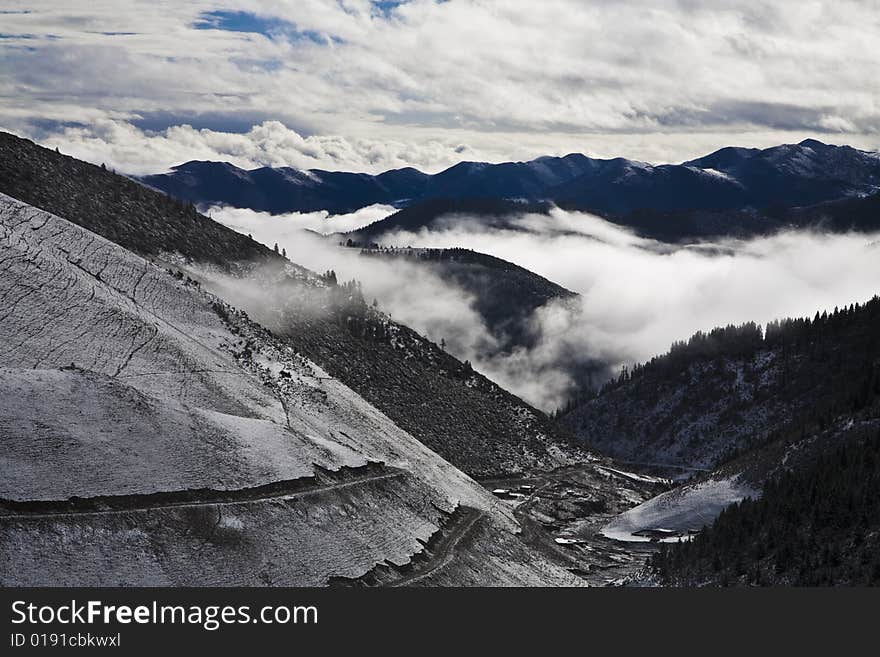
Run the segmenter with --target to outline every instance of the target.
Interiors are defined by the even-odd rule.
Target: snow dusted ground
[[[699,530],[705,525],[710,524],[724,508],[747,497],[757,497],[759,493],[735,477],[720,479],[711,479],[693,484],[689,484],[657,496],[621,514],[604,526],[601,532],[606,537],[620,541],[637,542],[650,541],[648,537],[635,535],[635,532],[648,529],[665,529],[685,533],[691,530]],[[677,537],[663,540],[677,541]]]
[[[4,463],[9,465],[0,484],[0,497],[11,499],[60,499],[97,494],[129,494],[207,486],[230,489],[312,475],[314,462],[330,469],[365,464],[366,456],[340,447],[331,453],[303,432],[287,430],[283,406],[219,347],[231,337],[205,296],[142,259],[78,227],[22,204],[6,201],[0,210],[4,248],[1,268],[4,313],[0,319],[0,357],[4,413]]]
[[[346,386],[199,287],[78,226],[0,194],[0,500],[18,502],[204,490],[231,491],[320,475],[321,471],[383,463],[400,474],[277,500],[38,516],[2,511],[0,520],[0,583],[13,585],[44,584],[325,584],[331,576],[357,577],[384,560],[405,564],[460,503],[485,513],[487,531],[503,532],[511,541],[516,527],[511,513],[479,485],[410,436]],[[507,583],[576,583],[568,573],[519,548],[491,557],[492,569],[467,571],[467,583],[485,583],[499,568],[514,574]]]
[[[672,480],[666,478],[649,475],[634,473],[596,464],[596,468],[600,471],[612,477],[616,476],[639,482],[650,483],[671,484]]]
[[[590,400],[567,415],[563,420],[577,436],[616,459],[695,469],[710,469],[733,448],[765,436],[792,415],[794,404],[771,392],[775,390],[782,371],[777,352],[761,351],[746,362],[726,359],[716,365],[701,361],[691,364],[680,379],[656,380],[648,377]]]

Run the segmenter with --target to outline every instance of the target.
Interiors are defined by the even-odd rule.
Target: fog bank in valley
[[[388,208],[373,206],[349,215],[329,217],[324,213],[272,216],[241,209],[211,208],[213,218],[270,246],[277,242],[293,261],[317,271],[335,269],[340,280],[356,278],[362,282],[365,298],[378,300],[381,309],[435,341],[445,340],[448,350],[531,403],[548,410],[562,404],[579,386],[570,373],[577,362],[602,361],[613,371],[623,365],[643,361],[666,351],[672,342],[716,326],[751,321],[762,323],[788,316],[805,316],[870,298],[880,290],[880,236],[859,234],[827,235],[810,232],[788,232],[769,237],[674,246],[645,239],[593,215],[555,210],[549,215],[525,215],[507,230],[487,230],[471,217],[448,217],[437,229],[391,235],[382,240],[383,245],[433,247],[465,247],[509,260],[580,294],[579,304],[551,303],[535,312],[531,321],[536,346],[489,357],[482,356],[495,341],[472,306],[473,297],[423,267],[399,259],[365,258],[355,249],[340,249],[337,240],[303,232],[304,228],[321,232],[353,230],[388,214]]]

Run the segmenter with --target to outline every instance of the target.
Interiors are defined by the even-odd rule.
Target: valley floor
[[[502,501],[511,506],[522,529],[521,539],[551,562],[566,569],[591,586],[612,586],[625,584],[637,578],[649,556],[658,550],[658,544],[650,542],[622,542],[601,535],[602,528],[625,511],[653,497],[667,488],[664,480],[590,463],[558,469],[543,475],[485,480],[480,482],[489,489],[511,497]]]

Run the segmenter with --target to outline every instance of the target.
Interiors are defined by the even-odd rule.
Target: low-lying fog
[[[407,261],[361,257],[358,250],[337,247],[339,241],[304,232],[306,228],[323,233],[353,230],[386,216],[394,209],[373,205],[350,215],[329,216],[325,213],[271,215],[240,209],[217,207],[209,209],[213,218],[272,247],[276,241],[293,261],[317,271],[335,270],[339,280],[360,279],[367,300],[377,299],[381,309],[435,341],[445,340],[448,350],[516,394],[548,411],[562,404],[578,385],[570,376],[572,358],[607,363],[614,368],[641,361],[666,351],[672,342],[719,325],[752,321],[761,323],[787,316],[812,316],[815,312],[869,299],[880,291],[880,235],[826,235],[809,232],[789,232],[766,238],[673,246],[642,238],[592,215],[554,210],[550,216],[527,215],[518,220],[516,230],[487,230],[471,217],[449,217],[436,230],[398,234],[382,240],[384,246],[465,247],[509,260],[582,295],[576,311],[554,302],[534,313],[533,329],[538,337],[534,347],[489,358],[479,356],[494,340],[473,308],[471,296],[416,264]]]

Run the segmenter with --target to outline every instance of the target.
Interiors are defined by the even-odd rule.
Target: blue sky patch
[[[408,0],[372,0],[371,3],[378,12],[378,13],[387,18],[388,18],[393,11],[398,7],[408,2]]]
[[[260,34],[270,38],[283,37],[291,41],[309,41],[319,44],[325,44],[329,41],[340,43],[339,38],[326,36],[310,30],[299,30],[294,23],[275,17],[259,16],[250,12],[238,11],[218,11],[203,12],[192,25],[193,28],[203,30],[219,30],[233,32]]]
[[[226,31],[256,33],[269,36],[291,26],[288,22],[275,18],[264,18],[248,12],[238,11],[217,11],[202,12],[197,20],[193,23],[192,27],[205,30],[214,29]]]

